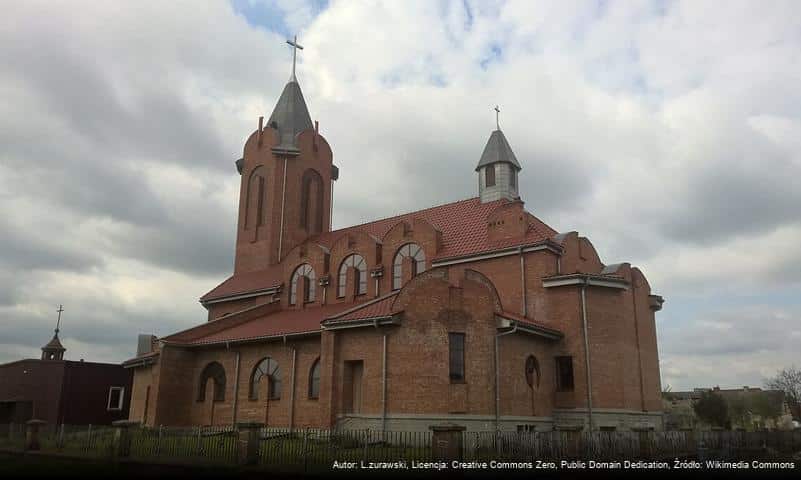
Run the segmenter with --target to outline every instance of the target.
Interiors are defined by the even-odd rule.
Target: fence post
[[[155,455],[158,456],[161,454],[161,450],[163,431],[163,425],[159,425],[157,440],[155,448]]]
[[[463,433],[467,427],[451,424],[429,426],[429,428],[432,432],[432,453],[435,460],[444,461],[463,460]],[[496,433],[496,443],[497,441],[497,431]]]
[[[41,447],[39,439],[40,428],[46,424],[45,420],[33,419],[26,422],[27,427],[26,431],[26,435],[25,450],[40,450]]]
[[[368,461],[368,450],[369,438],[370,430],[366,429],[364,432],[363,454],[363,459],[366,464]]]
[[[238,422],[237,427],[239,441],[238,443],[239,463],[243,465],[254,465],[258,463],[259,458],[260,430],[265,424],[254,422]]]
[[[139,425],[139,421],[124,420],[112,421],[112,425],[115,429],[113,447],[113,453],[115,457],[120,458],[130,457],[131,447],[131,428]]]
[[[61,451],[64,447],[64,433],[65,425],[62,421],[62,424],[60,425],[57,442],[57,448]]]
[[[308,426],[304,431],[302,446],[303,462],[303,469],[304,473],[307,472],[308,458],[307,441],[308,443]]]

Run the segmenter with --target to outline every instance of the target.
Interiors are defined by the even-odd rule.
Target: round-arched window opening
[[[525,372],[526,380],[530,388],[537,389],[539,385],[540,379],[540,370],[538,361],[535,356],[531,355],[526,359],[525,366]]]

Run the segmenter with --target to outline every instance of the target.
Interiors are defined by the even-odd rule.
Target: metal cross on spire
[[[60,305],[58,311],[57,309],[58,314],[57,325],[55,331],[56,334],[60,333],[59,332],[60,323],[61,313],[64,311],[63,306],[64,305]]]
[[[295,71],[296,69],[296,63],[297,51],[298,49],[302,50],[304,47],[297,43],[297,37],[296,34],[292,40],[288,40],[285,42],[293,47],[293,55],[292,72],[291,76],[290,81],[296,81]]]
[[[500,130],[499,123],[499,116],[500,110],[497,104],[494,109],[496,113],[496,126],[498,130]]]

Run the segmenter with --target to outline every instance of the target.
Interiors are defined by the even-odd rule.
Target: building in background
[[[787,402],[785,392],[778,390],[763,390],[759,388],[745,386],[741,389],[722,389],[717,386],[712,388],[696,388],[691,391],[663,392],[663,399],[665,414],[665,428],[672,430],[708,430],[714,428],[696,414],[694,405],[704,393],[712,393],[718,395],[725,401],[728,418],[727,427],[734,430],[788,430],[793,428],[793,415]]]
[[[207,322],[143,345],[125,365],[135,370],[131,419],[150,425],[227,425],[246,420],[274,426],[427,431],[432,424],[452,423],[471,430],[662,429],[662,406],[655,317],[664,299],[653,294],[643,272],[627,263],[604,265],[590,241],[574,231],[560,233],[526,210],[518,189],[521,166],[499,124],[463,174],[475,174],[478,196],[339,230],[331,230],[333,187],[339,174],[329,145],[310,116],[294,70],[270,117],[245,141],[243,157],[235,162],[241,180],[234,274],[199,300],[208,311]],[[364,196],[381,195],[363,172],[352,172],[364,177]]]
[[[132,381],[131,371],[117,364],[64,360],[65,350],[58,337],[59,329],[56,327],[55,335],[42,349],[41,359],[25,359],[0,365],[0,425],[25,422],[33,418],[40,419],[52,424],[90,425],[109,424],[113,421],[127,418],[130,404]]]

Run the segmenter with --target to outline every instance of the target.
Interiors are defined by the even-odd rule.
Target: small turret
[[[480,199],[482,203],[490,202],[503,198],[514,200],[519,198],[517,173],[522,169],[505,136],[499,127],[497,116],[500,111],[496,105],[496,117],[497,129],[493,131],[486,145],[476,168],[478,174]]]

